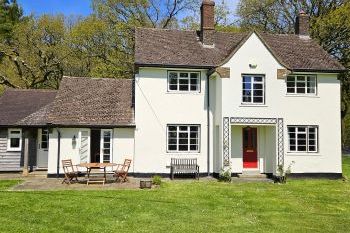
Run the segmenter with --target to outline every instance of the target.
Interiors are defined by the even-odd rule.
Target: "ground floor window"
[[[318,150],[318,127],[316,126],[288,126],[289,144],[289,151],[292,152],[317,152]]]
[[[168,133],[167,144],[167,151],[170,152],[199,152],[200,148],[199,140],[200,136],[199,137],[200,131],[200,125],[168,125],[167,128]]]
[[[10,151],[21,151],[22,139],[22,130],[20,129],[8,129],[8,139],[7,150]]]

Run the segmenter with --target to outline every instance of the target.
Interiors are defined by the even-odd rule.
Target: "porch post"
[[[25,130],[24,135],[24,158],[23,171],[22,175],[24,176],[28,176],[29,172],[28,171],[29,155],[29,131],[27,130]]]
[[[230,122],[229,117],[224,117],[223,120],[223,168],[231,167],[230,166]]]

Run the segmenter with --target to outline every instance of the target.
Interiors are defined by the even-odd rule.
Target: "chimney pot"
[[[214,12],[215,2],[211,0],[203,0],[201,7],[201,25],[200,38],[203,45],[212,46],[214,45],[215,25],[215,21]]]
[[[295,29],[295,34],[302,36],[309,36],[309,16],[310,15],[306,14],[302,9],[299,14],[296,18]]]

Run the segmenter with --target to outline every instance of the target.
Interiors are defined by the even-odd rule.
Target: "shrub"
[[[161,185],[162,181],[160,176],[156,175],[157,176],[153,176],[152,180],[152,184],[157,185]]]
[[[219,181],[222,182],[231,182],[232,178],[231,175],[231,169],[228,169],[226,170],[222,168],[220,173],[219,176]]]
[[[275,183],[283,183],[283,184],[287,182],[287,177],[291,172],[291,167],[294,163],[294,161],[291,161],[293,162],[289,165],[287,169],[285,169],[284,165],[279,165],[277,171],[277,176],[275,178]]]

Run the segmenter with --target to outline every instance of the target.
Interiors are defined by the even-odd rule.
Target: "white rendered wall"
[[[207,94],[206,70],[201,70],[201,93],[171,93],[167,92],[167,69],[155,68],[140,68],[139,73],[136,77],[135,92],[135,121],[136,125],[135,138],[135,161],[134,166],[136,173],[169,173],[170,169],[166,167],[170,165],[171,158],[197,158],[201,173],[207,172],[207,133]],[[200,124],[200,153],[167,153],[167,124]]]
[[[134,128],[114,128],[113,130],[113,134],[112,161],[114,163],[122,163],[125,158],[133,159],[134,151]],[[86,128],[60,128],[61,135],[60,144],[60,173],[63,173],[61,162],[61,160],[66,159],[72,159],[73,164],[77,164],[81,163],[79,151],[80,147],[80,137],[79,132],[82,130],[91,130]],[[56,174],[57,170],[57,160],[58,146],[57,129],[53,129],[52,133],[50,134],[49,143],[48,171],[48,174]],[[76,146],[73,146],[72,141],[73,136],[77,137],[76,138]],[[83,168],[79,170],[85,171]],[[90,161],[90,158],[87,160]]]
[[[244,117],[267,118],[284,118],[284,126],[285,164],[287,167],[293,160],[292,172],[299,173],[341,173],[341,152],[340,99],[340,83],[337,79],[337,74],[317,74],[318,90],[317,96],[286,96],[286,84],[284,79],[277,79],[277,69],[283,68],[274,58],[254,33],[228,62],[222,67],[229,67],[231,71],[231,77],[228,79],[217,79],[217,83],[221,83],[222,93],[222,117]],[[319,153],[288,153],[288,142],[287,125],[319,125]],[[246,106],[241,104],[242,96],[242,74],[265,74],[265,83],[266,97],[264,106]],[[250,69],[249,64],[258,64],[255,69]]]

